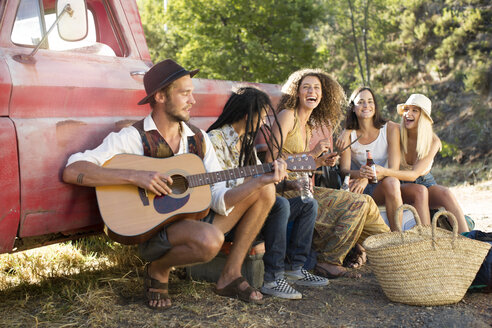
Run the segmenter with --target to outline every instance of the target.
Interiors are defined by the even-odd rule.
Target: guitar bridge
[[[149,201],[148,197],[147,190],[144,189],[140,187],[138,187],[138,190],[140,198],[142,202],[143,206],[149,206]]]

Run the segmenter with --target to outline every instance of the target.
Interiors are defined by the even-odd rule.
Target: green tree
[[[151,32],[147,37],[153,61],[168,57],[174,58],[183,65],[189,67],[200,67],[202,77],[257,82],[281,83],[293,71],[302,67],[311,67],[316,61],[316,47],[313,40],[308,37],[307,31],[315,27],[322,13],[313,0],[207,0],[171,0],[163,20],[155,17],[161,13],[152,8],[161,1],[145,1],[145,7],[140,6],[146,33]],[[158,21],[166,24],[165,33],[163,24],[156,28],[148,26],[151,21]]]
[[[164,20],[165,10],[162,0],[137,0],[137,3],[146,39],[149,49],[150,56],[154,62],[165,59],[163,49],[168,49],[172,48],[172,42],[166,38],[165,28],[166,28]]]
[[[336,75],[341,83],[349,89],[359,85],[371,85],[377,76],[373,76],[374,65],[388,54],[384,51],[386,42],[384,36],[395,29],[383,16],[387,0],[348,0],[344,1],[326,0],[318,0],[324,11],[323,22],[318,30],[311,31],[318,45],[318,54],[324,68]]]

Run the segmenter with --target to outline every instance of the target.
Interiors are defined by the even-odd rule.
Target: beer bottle
[[[346,190],[347,192],[350,188],[349,186],[350,180],[350,175],[348,174],[344,177],[344,181],[341,187],[341,190]]]
[[[367,160],[366,165],[371,167],[374,173],[374,178],[368,180],[370,184],[374,184],[378,183],[376,169],[376,167],[371,155],[370,150],[366,150],[366,152]]]
[[[313,195],[311,191],[310,182],[310,177],[309,177],[307,172],[300,172],[302,173],[298,173],[298,178],[297,180],[301,187],[301,200],[306,203],[310,201],[313,197]]]

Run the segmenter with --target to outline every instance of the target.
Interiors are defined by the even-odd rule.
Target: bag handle
[[[438,219],[440,216],[444,216],[444,215],[451,219],[452,226],[453,228],[453,232],[452,247],[454,250],[454,244],[456,237],[457,239],[458,231],[458,225],[457,220],[453,213],[450,212],[445,210],[441,210],[436,213],[435,214],[432,219],[432,237],[434,248],[436,244],[436,240],[435,231],[437,229],[437,225]]]
[[[409,210],[413,213],[420,235],[422,232],[422,226],[420,217],[418,213],[414,207],[408,204],[403,204],[399,207],[398,207],[395,213],[395,221],[398,233],[399,232],[400,233],[402,244],[404,244],[404,233],[402,230],[401,226],[401,222],[403,218],[403,214],[404,210]]]
[[[421,226],[422,228],[421,220],[419,215],[415,208],[413,206],[406,204],[402,204],[401,206],[396,209],[395,216],[396,226],[399,232],[402,232],[401,223],[401,222],[403,218],[403,211],[406,210],[410,210],[413,214],[416,222],[420,229]]]

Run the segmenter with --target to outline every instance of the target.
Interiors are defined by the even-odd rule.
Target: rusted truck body
[[[72,1],[72,6],[83,3],[87,12],[87,35],[79,41],[65,41],[55,27],[35,53],[31,55],[57,19],[60,7],[71,1],[39,0],[1,0],[0,5],[0,235],[0,253],[16,251],[101,232],[103,227],[93,188],[80,187],[63,183],[61,175],[68,157],[72,153],[97,146],[109,132],[116,131],[148,114],[151,109],[147,106],[138,106],[137,102],[144,97],[143,74],[152,66],[136,2],[132,0],[100,0]],[[192,122],[205,129],[212,123],[220,112],[235,82],[201,79],[194,79],[196,103],[193,109]],[[261,84],[262,88],[277,100],[280,92],[278,85]]]

